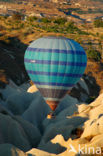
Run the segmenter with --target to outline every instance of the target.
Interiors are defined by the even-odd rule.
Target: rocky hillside
[[[26,48],[26,45],[23,45],[20,41],[15,38],[7,38],[9,39],[4,42],[5,41],[0,41],[0,72],[5,78],[6,79],[4,83],[8,82],[8,79],[12,79],[15,83],[19,85],[25,81],[26,79],[24,67],[24,63],[22,62],[24,62],[23,58],[24,56],[24,52]],[[0,81],[3,82],[3,78],[1,78]]]
[[[24,88],[28,88],[27,84],[23,84],[23,85],[19,87],[10,80],[8,85],[4,88],[0,90],[0,156],[7,156],[5,155],[12,156],[44,156],[42,155],[49,156],[67,156],[69,151],[71,156],[74,156],[80,152],[79,147],[82,148],[82,153],[85,153],[85,149],[86,147],[89,151],[90,146],[94,148],[94,150],[90,150],[91,155],[97,152],[97,147],[99,147],[98,152],[102,152],[103,142],[103,119],[102,121],[103,113],[103,93],[93,102],[89,104],[83,101],[87,100],[90,91],[87,84],[85,80],[81,79],[79,83],[74,87],[78,89],[81,88],[82,90],[80,93],[80,99],[75,98],[69,95],[65,96],[60,103],[55,112],[57,117],[54,119],[47,119],[47,115],[50,111],[49,106],[45,102],[39,92],[30,93],[30,88],[28,93]],[[94,81],[91,80],[91,84],[93,85]]]

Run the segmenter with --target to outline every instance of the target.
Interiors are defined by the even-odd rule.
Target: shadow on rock
[[[55,154],[59,154],[67,150],[68,149],[62,146],[58,143],[54,144],[50,142],[47,143],[47,144],[41,147],[38,147],[39,149],[47,152]]]
[[[0,70],[3,70],[4,72],[4,76],[8,77],[8,78],[13,80],[15,83],[19,85],[28,79],[28,77],[24,67],[24,53],[27,47],[27,45],[23,43],[16,37],[8,37],[7,40],[9,42],[7,42],[4,40],[0,40]],[[4,83],[5,83],[3,79],[0,80],[0,81]]]
[[[57,118],[54,120],[53,118],[52,120],[46,119],[44,120],[43,125],[45,129],[44,134],[38,147],[40,149],[46,151],[50,153],[53,153],[58,154],[64,151],[64,147],[60,146],[62,145],[53,144],[52,145],[51,140],[57,136],[57,135],[61,134],[64,138],[66,140],[68,140],[70,138],[76,138],[80,137],[78,136],[82,134],[82,129],[83,128],[79,129],[78,127],[82,127],[85,121],[88,119],[86,118],[85,118],[77,116],[78,117],[66,118],[62,118],[62,119]],[[80,130],[81,130],[80,132],[79,130]]]

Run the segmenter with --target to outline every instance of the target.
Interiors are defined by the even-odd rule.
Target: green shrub
[[[31,17],[27,17],[27,21],[33,22],[38,19],[38,18],[34,16],[29,16]]]
[[[94,26],[98,28],[99,27],[103,27],[103,23],[102,19],[96,19],[94,22]]]
[[[54,23],[63,25],[64,24],[68,21],[67,20],[66,18],[58,18],[54,20]]]
[[[87,33],[89,32],[82,31],[79,29],[77,30],[78,34],[84,35],[88,35],[91,34],[92,36],[92,33]]]
[[[24,23],[20,23],[19,27],[22,28],[24,28]]]
[[[87,53],[87,57],[90,59],[92,59],[96,61],[100,61],[101,60],[101,56],[100,52],[96,50],[91,47],[85,52]]]
[[[69,21],[71,22],[68,22],[66,29],[68,33],[80,32],[78,31],[80,31],[75,25],[73,21]]]
[[[46,23],[50,23],[51,21],[51,20],[47,18],[43,18],[42,17],[41,22]]]
[[[89,38],[88,41],[89,49],[92,48],[92,42]]]
[[[103,33],[101,36],[100,34],[100,39],[103,39]]]
[[[101,51],[102,49],[102,42],[99,38],[98,43],[98,47]]]

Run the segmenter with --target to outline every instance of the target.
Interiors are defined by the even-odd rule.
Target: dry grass
[[[0,20],[1,32],[0,40],[5,42],[5,43],[9,44],[9,38],[11,37],[15,37],[20,40],[20,42],[27,45],[31,43],[30,42],[40,37],[45,36],[50,36],[54,35],[59,36],[63,36],[79,41],[81,41],[81,45],[85,48],[85,47],[88,48],[88,47],[89,46],[84,43],[88,40],[92,40],[96,42],[96,40],[98,40],[100,36],[90,35],[92,34],[86,35],[78,34],[76,33],[72,34],[65,32],[67,33],[49,32],[47,31],[42,29],[40,26],[43,25],[47,25],[44,23],[38,23],[38,21],[34,20],[33,22],[27,21],[19,21],[19,22],[9,18],[6,19],[2,17]],[[99,84],[102,90],[103,88],[103,80],[102,82],[103,73],[102,68],[103,70],[103,65],[99,63],[88,61],[87,68],[85,73],[88,74],[92,73],[92,75],[96,80],[97,84]],[[93,32],[91,28],[90,31],[94,33],[94,35],[97,31],[97,29],[96,28],[96,32]],[[49,23],[49,25],[53,25],[53,23]],[[76,95],[79,96],[79,93]],[[79,27],[82,28],[82,26]]]
[[[95,78],[95,79],[97,83],[100,87],[101,91],[103,88],[103,66],[102,62],[100,63],[101,62],[97,62],[91,61],[93,62],[89,61],[88,62],[87,67],[85,73]]]

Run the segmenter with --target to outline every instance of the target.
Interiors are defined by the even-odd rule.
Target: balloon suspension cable
[[[47,115],[47,119],[55,119],[56,117],[55,113],[53,112],[55,111],[49,111],[51,112]]]

